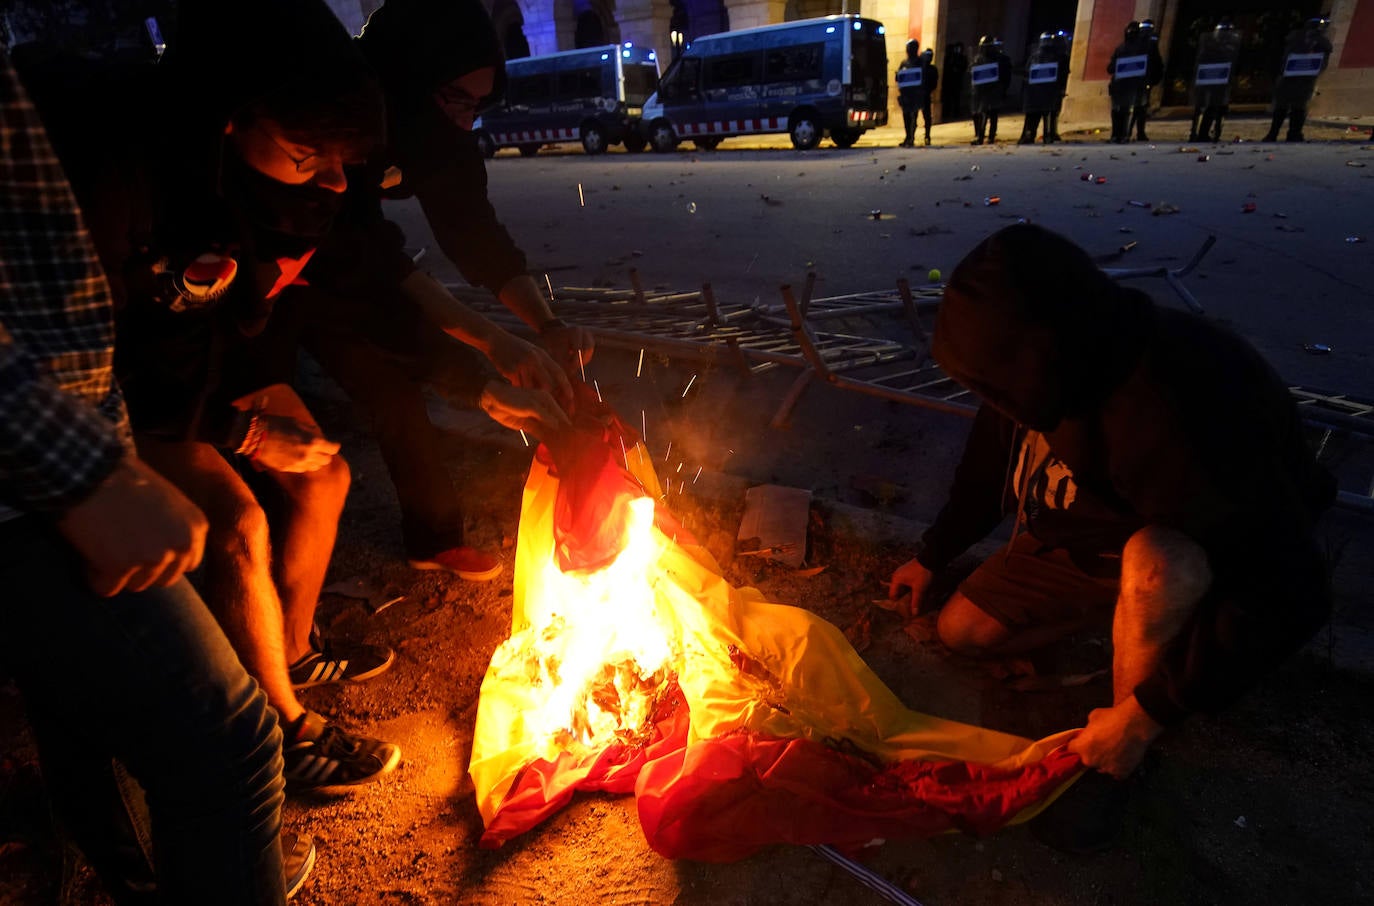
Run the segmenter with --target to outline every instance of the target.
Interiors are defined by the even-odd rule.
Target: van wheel
[[[713,151],[718,147],[722,140],[720,137],[708,137],[706,138],[698,138],[693,140],[696,148],[703,151]]]
[[[585,152],[589,155],[603,154],[607,149],[607,140],[604,128],[596,123],[590,122],[583,125],[581,131],[581,141]]]
[[[836,147],[843,149],[847,149],[853,146],[857,141],[861,135],[861,130],[855,129],[833,129],[830,135],[831,140]]]
[[[661,121],[654,124],[651,130],[650,141],[654,151],[660,153],[669,153],[676,149],[678,143],[678,139],[671,125],[665,121]]]
[[[798,150],[810,150],[815,148],[820,142],[822,131],[815,120],[813,114],[803,112],[794,114],[789,123],[789,132],[793,146]]]
[[[519,152],[522,157],[532,157],[536,155],[541,148],[541,144],[537,143],[526,143],[519,146]]]
[[[644,136],[637,132],[633,132],[626,135],[623,140],[623,144],[627,152],[634,153],[640,153],[644,151],[647,145],[647,141]]]
[[[478,130],[474,137],[478,148],[483,157],[489,159],[493,157],[497,150],[496,145],[489,133],[484,130]]]

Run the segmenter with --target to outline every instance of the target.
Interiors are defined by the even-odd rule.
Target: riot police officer
[[[1044,123],[1044,143],[1058,141],[1057,120],[1067,84],[1069,58],[1063,32],[1046,31],[1042,33],[1036,46],[1032,48],[1027,58],[1025,72],[1026,86],[1024,96],[1025,121],[1019,144],[1032,144],[1042,119]]]
[[[1229,19],[1221,19],[1213,30],[1200,36],[1192,92],[1194,106],[1189,141],[1221,140],[1223,117],[1228,113],[1231,86],[1234,76],[1234,69],[1241,45],[1241,37]]]
[[[986,35],[980,38],[978,51],[969,72],[972,88],[975,138],[970,144],[979,145],[995,143],[999,115],[1012,75],[1012,64],[1010,58],[1003,52],[1001,39],[994,36]]]
[[[1137,96],[1132,115],[1137,141],[1149,141],[1144,128],[1148,118],[1150,98],[1153,88],[1162,81],[1164,73],[1164,63],[1158,49],[1158,38],[1153,20],[1148,18],[1140,21],[1140,41],[1147,49],[1147,64],[1144,89]]]
[[[914,147],[914,136],[918,114],[924,115],[925,123],[924,145],[929,146],[931,142],[931,97],[938,83],[938,70],[931,63],[933,51],[929,49],[921,53],[918,40],[907,41],[906,50],[907,56],[899,65],[896,75],[899,95],[898,102],[903,114],[905,137],[899,147],[909,148]]]
[[[1140,104],[1142,94],[1148,98],[1147,77],[1149,66],[1149,39],[1142,40],[1140,22],[1132,21],[1125,28],[1123,41],[1115,50],[1108,64],[1107,71],[1111,79],[1108,90],[1111,102],[1112,143],[1124,143],[1130,141],[1130,121],[1132,113]]]
[[[1274,106],[1271,128],[1262,141],[1273,142],[1278,140],[1278,132],[1286,116],[1290,120],[1285,141],[1300,142],[1304,140],[1302,132],[1307,113],[1307,106],[1314,93],[1317,78],[1326,67],[1333,48],[1325,33],[1329,20],[1318,16],[1308,20],[1304,27],[1293,31],[1287,37],[1282,65],[1274,90]]]

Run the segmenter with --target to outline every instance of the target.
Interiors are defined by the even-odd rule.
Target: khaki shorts
[[[1109,615],[1116,604],[1120,582],[1120,557],[1078,557],[1061,548],[1050,548],[1028,533],[1023,533],[986,560],[960,584],[958,591],[983,611],[1008,628],[1023,628],[1079,622],[1096,614]]]

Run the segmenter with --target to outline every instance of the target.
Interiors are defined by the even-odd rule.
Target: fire
[[[580,790],[635,794],[646,839],[662,855],[717,861],[744,857],[761,846],[779,842],[861,845],[875,838],[932,834],[960,827],[986,834],[1010,821],[1024,820],[1076,775],[1079,760],[1061,748],[1072,731],[1036,742],[909,711],[865,664],[838,628],[802,609],[766,601],[757,589],[731,586],[712,557],[655,505],[661,490],[641,447],[620,455],[618,440],[592,438],[557,463],[537,456],[526,484],[516,552],[511,635],[496,651],[482,686],[469,769],[484,824],[483,847],[497,846],[555,813]]]
[[[649,719],[656,697],[671,682],[680,652],[671,623],[661,612],[665,603],[656,590],[663,573],[653,568],[669,542],[654,528],[654,501],[646,496],[627,501],[624,508],[625,546],[609,565],[593,571],[562,572],[552,556],[545,559],[536,580],[542,592],[529,600],[525,613],[526,624],[503,643],[492,658],[493,673],[524,676],[530,686],[541,691],[542,703],[524,714],[525,732],[541,743],[541,756],[552,760],[560,751],[597,751],[614,742],[632,743]]]

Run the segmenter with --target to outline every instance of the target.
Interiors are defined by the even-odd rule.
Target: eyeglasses
[[[300,157],[295,156],[291,151],[280,142],[272,132],[254,122],[253,127],[261,134],[268,138],[271,143],[293,164],[297,173],[303,175],[312,174],[319,166],[321,154],[317,152]]]

